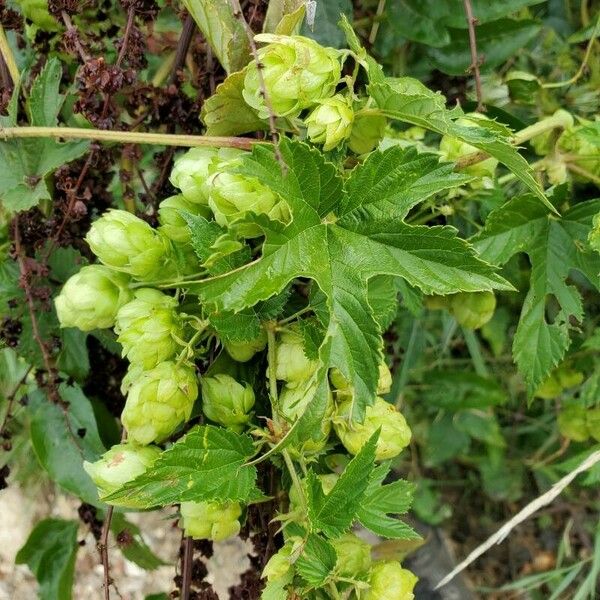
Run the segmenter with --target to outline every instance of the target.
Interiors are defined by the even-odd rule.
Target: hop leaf
[[[587,239],[592,227],[593,216],[600,211],[600,200],[592,200],[578,204],[569,210],[559,220],[530,195],[514,198],[490,214],[484,228],[472,241],[484,259],[496,264],[505,264],[516,252],[527,252],[532,265],[530,287],[523,306],[513,344],[513,355],[520,371],[527,383],[529,394],[533,394],[563,357],[570,344],[569,333],[573,317],[580,322],[584,317],[581,296],[577,288],[565,282],[573,268],[579,270],[596,288],[600,290],[600,257],[589,248]],[[548,323],[546,316],[546,303],[550,295],[554,296],[560,308],[552,323]]]
[[[240,172],[256,177],[286,201],[292,212],[292,220],[287,226],[261,217],[255,219],[266,235],[261,259],[237,270],[190,286],[206,303],[215,305],[217,310],[240,311],[278,293],[296,277],[311,277],[327,297],[328,321],[326,337],[332,340],[330,364],[337,367],[355,386],[354,417],[361,418],[367,405],[374,401],[380,360],[380,328],[368,304],[368,279],[382,273],[398,275],[427,293],[446,293],[512,288],[487,264],[479,260],[466,242],[457,238],[453,229],[446,227],[412,227],[402,221],[410,208],[435,193],[466,181],[464,176],[452,174],[451,166],[439,164],[435,156],[392,148],[383,153],[375,153],[353,172],[345,187],[334,166],[326,162],[320,153],[301,143],[282,140],[281,151],[287,164],[287,172],[283,174],[271,148],[258,146],[241,162]]]

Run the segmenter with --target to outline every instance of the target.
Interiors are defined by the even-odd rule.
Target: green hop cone
[[[467,293],[465,292],[452,295],[450,299],[450,309],[459,324],[464,327],[471,329],[478,329],[487,323],[493,316],[496,306],[496,299],[494,293],[486,290],[482,292]]]
[[[538,388],[535,393],[536,397],[547,399],[557,398],[566,389],[575,387],[581,384],[584,378],[583,373],[572,368],[565,364],[562,364],[553,371],[550,375]]]
[[[184,244],[189,244],[191,237],[191,233],[186,220],[182,215],[182,211],[196,215],[200,214],[206,218],[210,215],[207,207],[189,202],[185,198],[182,194],[168,197],[159,204],[158,213],[158,217],[160,224],[159,231],[174,242]]]
[[[330,371],[330,380],[337,393],[338,400],[345,398],[351,398],[353,394],[353,387],[344,376],[339,369],[335,368]],[[380,395],[386,394],[391,390],[392,380],[392,376],[390,370],[384,362],[379,365],[379,375],[377,387],[377,394]]]
[[[292,562],[291,561],[291,555],[294,548],[294,544],[288,541],[278,552],[271,557],[265,566],[261,577],[270,581],[276,581],[285,577],[290,570]]]
[[[140,364],[145,369],[150,369],[162,362],[173,357],[181,348],[180,340],[183,335],[183,328],[181,320],[175,310],[178,304],[177,300],[153,288],[143,288],[135,291],[135,299],[123,306],[116,315],[115,331],[118,336],[117,340],[122,346],[122,354],[127,357],[132,364]]]
[[[211,377],[205,377],[201,378],[202,398],[202,410],[208,419],[240,433],[250,419],[250,412],[255,402],[255,395],[251,385],[242,385],[229,375],[223,374],[218,374]]]
[[[311,377],[318,367],[318,362],[308,359],[305,355],[302,336],[297,327],[294,324],[286,329],[280,334],[276,348],[275,356],[276,366],[276,379],[286,381],[289,388],[297,387]]]
[[[209,194],[208,180],[213,171],[221,162],[231,160],[243,154],[241,150],[226,148],[219,149],[211,148],[192,148],[176,159],[170,175],[170,182],[178,189],[187,201],[194,204],[207,205]]]
[[[383,138],[385,133],[387,123],[386,118],[380,115],[366,113],[360,111],[356,113],[348,143],[349,148],[355,153],[360,155],[365,154],[373,150]]]
[[[340,575],[347,577],[354,577],[359,574],[366,573],[369,569],[371,565],[371,546],[352,533],[347,533],[331,542],[335,549],[337,555],[336,570]]]
[[[223,227],[228,227],[235,221],[243,217],[246,213],[263,214],[274,220],[285,221],[289,219],[289,210],[286,203],[281,201],[269,188],[261,183],[258,179],[230,172],[236,165],[235,161],[222,164],[209,180],[210,187],[209,204],[217,223]],[[259,237],[263,231],[254,223],[245,223],[237,228],[239,235],[246,238]]]
[[[333,420],[334,429],[341,442],[350,454],[356,455],[377,429],[381,428],[376,450],[376,459],[380,461],[390,459],[396,456],[410,443],[411,431],[404,417],[393,405],[378,397],[373,405],[366,408],[364,423],[350,422],[350,416],[353,404],[352,400],[346,400],[338,406],[336,415]]]
[[[288,36],[265,34],[255,35],[255,41],[267,43],[258,52],[258,58],[261,65],[264,82],[272,110],[276,116],[294,118],[304,109],[310,108],[318,102],[332,95],[339,80],[341,71],[340,59],[341,53],[336,49],[324,47],[311,39],[300,36]],[[267,119],[269,115],[262,93],[256,62],[252,61],[247,68],[244,83],[243,96],[247,104],[256,110],[261,118]]]
[[[282,416],[287,419],[290,424],[294,423],[297,419],[303,415],[307,407],[314,395],[315,389],[314,385],[305,385],[307,384],[293,387],[287,385],[283,387],[279,397],[279,409]],[[291,448],[294,458],[299,450],[303,455],[319,453],[325,448],[332,428],[331,420],[334,410],[333,396],[328,390],[328,405],[323,419],[320,424],[319,436],[309,437],[303,440],[300,446],[296,448]]]
[[[593,177],[600,177],[600,146],[597,141],[598,129],[592,129],[594,123],[589,121],[584,121],[582,124],[574,127],[567,128],[558,140],[557,145],[560,151],[571,156],[574,163],[592,176],[592,177],[587,176],[583,173],[579,172],[574,178],[580,181],[594,181]]]
[[[147,223],[127,211],[112,209],[94,222],[86,237],[88,243],[92,251],[103,264],[116,270],[126,273],[139,280],[149,280],[173,276],[172,251],[168,238],[156,231]]]
[[[582,442],[588,439],[590,434],[588,428],[588,424],[586,410],[583,406],[577,405],[573,405],[565,408],[560,411],[558,418],[558,427],[561,435],[571,440],[578,442]]]
[[[225,349],[231,358],[238,362],[244,363],[252,359],[256,353],[260,352],[265,349],[267,342],[267,335],[265,331],[261,329],[261,333],[257,339],[244,342],[238,342],[224,341],[223,344]]]
[[[594,216],[592,223],[592,228],[590,231],[588,238],[589,243],[593,250],[600,253],[600,212]]]
[[[121,273],[115,272],[101,265],[83,266],[80,271],[68,279],[55,301],[55,305],[58,318],[62,327],[76,327],[83,331],[113,327],[118,310],[132,298],[132,294],[128,287],[128,277]]]
[[[589,434],[595,441],[600,442],[600,407],[595,407],[587,410],[586,415],[586,419],[587,427]]]
[[[182,527],[186,536],[190,536],[195,539],[206,539],[214,541],[221,541],[234,536],[238,534],[241,526],[239,521],[242,511],[240,504],[236,502],[226,502],[222,503],[212,502],[182,502],[180,506],[180,512],[182,519]]]
[[[101,496],[110,494],[142,474],[152,466],[161,453],[160,447],[152,446],[139,446],[129,443],[122,443],[112,447],[102,455],[100,459],[92,463],[87,461],[82,464],[98,488]]]
[[[310,140],[314,143],[323,144],[323,150],[327,151],[331,150],[347,139],[351,133],[354,114],[351,106],[347,99],[338,93],[336,96],[319,101],[317,106],[304,121],[307,126],[307,133]]]
[[[329,494],[339,479],[339,475],[335,473],[329,473],[327,474],[321,474],[317,476],[322,488],[324,494]],[[297,510],[301,505],[298,490],[293,484],[289,491],[289,501],[291,510]],[[305,480],[302,480],[302,484],[305,489],[306,484]]]
[[[375,564],[372,569],[369,580],[370,588],[364,600],[414,600],[414,595],[413,591],[418,579],[412,572],[401,567],[399,563],[395,561],[382,561]]]
[[[475,147],[449,135],[444,135],[440,141],[439,148],[443,158],[447,160],[454,161],[462,157],[478,151]],[[488,159],[478,162],[465,168],[464,171],[473,176],[481,178],[493,178],[499,161],[493,157]],[[487,117],[478,113],[473,113],[468,115],[470,118],[457,119],[456,124],[463,127],[479,127],[473,120],[487,120]],[[482,182],[473,182],[469,185],[473,187],[480,187]]]
[[[194,369],[186,366],[178,366],[173,362],[168,361],[158,364],[153,370],[142,372],[130,386],[124,410],[121,417],[123,425],[128,433],[128,439],[136,443],[144,445],[165,440],[183,423],[189,419],[198,393],[197,379]]]

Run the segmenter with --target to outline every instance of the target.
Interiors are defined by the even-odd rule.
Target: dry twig
[[[181,598],[183,600],[189,600],[190,598],[193,557],[193,540],[191,536],[184,537],[184,551],[182,573]]]
[[[439,582],[435,588],[438,589],[445,585],[466,568],[479,557],[495,544],[501,543],[515,527],[527,519],[541,508],[549,504],[581,473],[589,469],[600,462],[600,450],[593,453],[572,471],[556,483],[546,492],[531,502],[505,524],[500,529],[474,550],[454,569]]]
[[[98,549],[100,553],[103,567],[103,580],[104,596],[105,600],[110,600],[110,587],[113,582],[110,576],[110,569],[108,551],[108,540],[113,512],[113,506],[109,506],[106,513],[102,527],[101,535],[98,544]]]
[[[475,28],[478,22],[476,18],[473,15],[471,0],[463,0],[468,26],[469,36],[469,40],[471,55],[471,63],[470,70],[474,73],[477,101],[476,111],[481,112],[485,111],[485,109],[482,98],[482,90],[480,72],[480,59],[478,55]]]

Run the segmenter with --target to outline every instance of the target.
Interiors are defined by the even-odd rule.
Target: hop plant
[[[123,306],[117,314],[116,319],[115,331],[118,335],[118,340],[122,347],[122,354],[128,358],[131,363],[140,365],[145,369],[151,369],[161,362],[171,358],[181,349],[180,341],[183,335],[183,327],[180,318],[175,310],[178,304],[175,299],[155,289],[149,288],[143,288],[135,291],[135,299]]]
[[[583,124],[567,128],[560,137],[557,143],[558,149],[564,153],[573,155],[577,157],[577,163],[593,176],[600,176],[600,151],[597,141],[597,137],[600,130],[595,122],[596,128],[591,135],[587,132],[590,125],[590,121],[585,121]],[[583,173],[576,178],[584,180],[588,179]]]
[[[364,600],[414,600],[414,595],[413,591],[418,579],[412,572],[401,567],[400,563],[393,561],[383,561],[375,564],[372,569],[369,580],[370,588]]]
[[[339,369],[335,368],[330,371],[330,380],[337,393],[337,398],[351,398],[353,394],[353,388],[349,381],[344,376]],[[392,383],[392,376],[389,368],[384,362],[379,365],[379,375],[377,387],[377,394],[381,395],[389,393]]]
[[[332,95],[339,80],[341,71],[340,52],[334,49],[321,46],[313,40],[300,36],[286,36],[266,34],[255,35],[255,41],[267,43],[258,52],[258,60],[261,64],[264,82],[273,112],[276,116],[295,118],[304,109],[310,108],[318,102]],[[269,115],[263,96],[259,78],[257,65],[254,61],[247,68],[244,83],[243,96],[248,105],[257,110],[260,117],[266,119]]]
[[[208,179],[215,168],[224,161],[229,161],[242,155],[243,151],[230,148],[192,148],[176,159],[170,177],[170,182],[179,190],[186,201],[195,204],[208,205],[209,192]]]
[[[440,152],[445,159],[453,161],[461,157],[472,153],[477,152],[477,148],[448,135],[442,137],[439,146]],[[493,178],[498,164],[498,160],[494,158],[490,158],[476,163],[465,168],[465,172],[478,178]],[[477,123],[472,120],[488,120],[486,116],[479,113],[474,113],[467,115],[471,118],[458,119],[456,123],[461,126],[466,127],[478,127]],[[475,181],[471,185],[476,187],[481,185],[480,181]]]
[[[174,267],[172,252],[168,238],[156,231],[147,223],[130,213],[122,210],[112,209],[94,222],[86,237],[87,242],[93,252],[103,264],[116,270],[126,273],[139,280],[150,280],[173,275]]]
[[[275,355],[276,369],[276,379],[286,381],[288,388],[296,387],[309,379],[318,367],[318,363],[307,358],[304,349],[302,336],[296,326],[290,326],[281,332],[276,349]]]
[[[571,440],[578,442],[585,442],[589,437],[589,433],[586,415],[586,410],[583,406],[575,405],[562,409],[558,417],[558,427],[561,435]]]
[[[76,327],[83,331],[113,327],[117,311],[132,298],[132,294],[128,287],[128,277],[121,273],[115,272],[101,265],[91,265],[84,267],[77,273],[70,277],[55,300],[55,305],[59,321],[62,327]]]
[[[592,224],[593,224],[592,228],[589,234],[588,239],[590,245],[595,251],[600,253],[600,213],[594,216]]]
[[[160,447],[152,446],[139,446],[129,443],[123,443],[114,446],[104,453],[98,461],[92,462],[85,461],[83,466],[98,488],[101,496],[108,495],[143,473],[152,466],[161,453]]]
[[[227,374],[218,374],[210,377],[203,377],[201,381],[202,397],[202,409],[207,418],[240,433],[250,419],[250,412],[255,402],[255,393],[249,384],[243,385]]]
[[[334,473],[319,474],[317,477],[320,483],[324,494],[329,494],[339,479],[338,475]],[[295,486],[292,486],[289,491],[289,495],[290,509],[297,510],[301,504],[299,496],[299,492]],[[305,480],[302,480],[302,485],[306,486]]]
[[[271,190],[256,179],[231,172],[237,162],[224,162],[211,177],[209,181],[210,188],[209,205],[214,214],[216,222],[223,227],[228,227],[247,213],[260,214],[265,214],[273,220],[285,221],[289,219],[289,211],[286,204],[280,200]],[[242,237],[251,238],[261,236],[261,230],[256,224],[246,223],[238,227],[238,232]]]
[[[305,120],[307,127],[307,133],[310,140],[315,143],[323,144],[323,150],[327,151],[331,150],[346,140],[351,134],[354,115],[351,105],[346,98],[339,94],[335,96],[319,101],[318,105],[309,115]]]
[[[291,387],[287,385],[283,387],[279,399],[279,408],[280,412],[290,423],[294,423],[305,411],[309,403],[313,396],[314,389],[307,385],[302,385],[295,387]],[[298,451],[308,455],[319,453],[325,448],[332,428],[331,420],[334,410],[334,406],[332,394],[328,390],[328,405],[323,419],[320,424],[320,435],[319,439],[308,438],[304,440],[299,448],[292,449],[295,456]]]
[[[550,375],[538,388],[534,396],[545,399],[550,399],[557,398],[566,389],[580,385],[584,379],[584,375],[582,372],[572,368],[565,364],[562,364],[553,371]]]
[[[291,567],[291,555],[294,549],[294,544],[288,540],[281,549],[270,558],[265,566],[262,574],[262,578],[265,578],[269,581],[276,581],[281,579],[287,575]]]
[[[346,400],[338,406],[333,422],[335,432],[344,446],[351,454],[356,455],[377,429],[381,428],[376,450],[376,459],[380,461],[390,459],[398,455],[410,443],[411,432],[403,415],[391,404],[380,398],[376,398],[375,403],[366,408],[365,418],[363,423],[352,422],[350,418],[353,400]]]
[[[347,533],[336,539],[332,540],[332,544],[335,549],[337,555],[336,570],[340,575],[347,577],[356,577],[356,575],[368,572],[371,565],[371,546],[352,533]]]
[[[587,410],[586,415],[586,419],[587,427],[589,434],[596,442],[600,442],[600,407],[595,407]]]
[[[386,118],[382,116],[359,111],[355,115],[348,143],[349,148],[357,154],[361,155],[372,151],[379,143],[384,136],[387,123]]]
[[[191,233],[186,220],[182,215],[182,211],[193,214],[201,214],[207,218],[209,212],[208,208],[201,205],[195,204],[185,199],[184,195],[180,194],[167,198],[161,202],[158,209],[158,215],[160,227],[157,229],[174,242],[184,244],[189,244],[191,237]]]
[[[261,329],[261,334],[256,339],[243,342],[238,342],[224,341],[224,347],[227,352],[235,361],[244,363],[252,359],[255,355],[257,353],[265,349],[267,342],[267,335],[265,331]]]
[[[496,299],[493,292],[485,291],[484,292],[464,293],[459,293],[450,297],[450,309],[459,324],[470,329],[479,329],[491,319],[494,313],[496,306]]]
[[[214,541],[221,541],[238,534],[241,526],[239,521],[242,511],[240,504],[236,502],[226,502],[222,503],[210,502],[182,502],[180,506],[180,512],[182,520],[182,527],[186,535],[198,539],[206,539]]]
[[[175,431],[177,427],[189,419],[198,393],[196,375],[192,368],[178,365],[170,360],[158,364],[154,369],[140,373],[139,377],[131,385],[121,419],[131,441],[143,445],[163,441]]]

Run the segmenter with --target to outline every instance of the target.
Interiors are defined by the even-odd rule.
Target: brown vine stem
[[[160,145],[165,146],[194,147],[200,146],[211,147],[228,147],[249,150],[254,144],[264,142],[253,138],[208,136],[177,134],[164,134],[144,132],[119,131],[64,127],[11,127],[9,128],[0,128],[0,136],[3,140],[22,138],[39,138],[48,137],[60,139],[87,139],[108,142]]]
[[[190,600],[193,558],[193,540],[191,536],[184,537],[184,551],[182,573],[181,600]]]
[[[195,29],[196,26],[193,17],[189,14],[187,14],[183,26],[182,32],[177,46],[175,55],[170,74],[170,83],[175,83],[177,79],[177,72],[184,64]]]
[[[471,54],[471,63],[470,70],[474,73],[477,101],[476,111],[481,112],[485,111],[485,109],[482,98],[482,89],[480,73],[480,65],[477,47],[475,28],[478,22],[473,14],[471,0],[463,0],[464,8],[468,26],[470,50]]]
[[[265,83],[263,72],[264,67],[260,61],[256,44],[254,40],[254,34],[244,17],[239,0],[231,0],[231,4],[235,18],[240,22],[247,35],[252,55],[257,68],[257,74],[262,96],[269,116],[269,129],[271,138],[274,145],[275,155],[283,170],[286,171],[286,165],[281,154],[278,143],[278,136],[276,126],[275,117],[270,99]]]
[[[117,59],[115,63],[115,67],[119,68],[124,58],[126,53],[130,35],[135,21],[135,8],[129,8],[128,13],[126,26],[120,50]],[[107,93],[104,98],[104,102],[101,114],[101,119],[105,118],[110,103],[111,95]]]
[[[109,506],[106,513],[102,527],[100,539],[98,543],[98,547],[101,557],[103,568],[103,576],[104,600],[110,600],[110,587],[112,583],[112,580],[110,576],[110,569],[108,553],[108,540],[113,512],[113,506]]]
[[[50,240],[42,260],[42,264],[46,264],[56,244],[57,240],[59,240],[70,217],[72,211],[77,200],[77,194],[91,165],[96,149],[92,148],[80,173],[76,183],[73,189],[69,191],[69,201],[62,220],[57,231]]]
[[[48,379],[48,393],[51,399],[54,403],[59,404],[60,400],[57,389],[56,372],[48,351],[48,347],[42,337],[36,315],[36,309],[29,279],[31,271],[26,263],[26,259],[22,248],[19,225],[19,218],[17,214],[13,220],[15,250],[20,273],[20,284],[24,291],[31,321],[33,336],[41,352],[43,363],[47,373]]]
[[[89,56],[86,52],[81,43],[78,37],[77,33],[69,15],[65,10],[61,10],[61,17],[66,27],[68,32],[74,31],[75,35],[73,36],[74,40],[75,46],[81,59],[84,63],[89,60]]]
[[[7,404],[6,411],[1,425],[0,426],[0,437],[5,431],[6,426],[11,415],[13,403],[20,388],[25,382],[27,378],[33,367],[29,366],[23,375],[16,384],[12,391],[8,395],[6,398]]]

